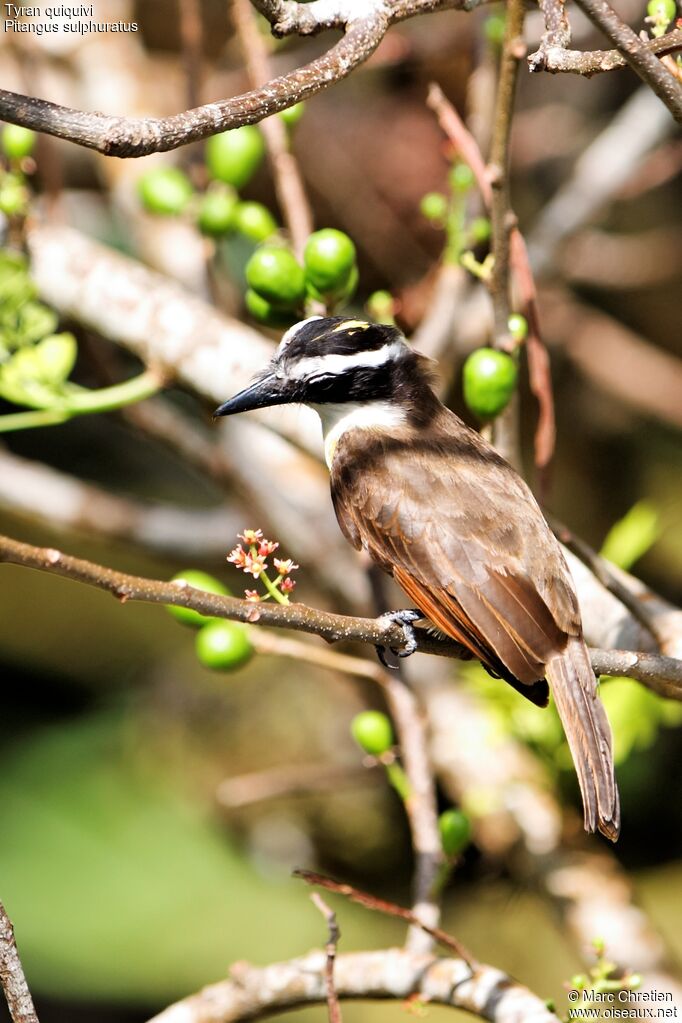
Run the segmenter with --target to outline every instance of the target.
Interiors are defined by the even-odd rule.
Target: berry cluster
[[[181,624],[198,630],[195,645],[195,651],[199,660],[204,666],[217,671],[235,671],[250,660],[254,652],[249,636],[248,627],[230,620],[207,617],[194,610],[180,606],[168,605],[167,610]],[[194,569],[188,569],[175,576],[172,581],[205,592],[230,597],[230,592],[224,584],[210,574]]]
[[[256,250],[246,265],[246,278],[249,289],[246,294],[246,304],[250,313],[258,320],[275,325],[289,324],[303,314],[305,301],[311,299],[322,302],[330,312],[352,297],[358,282],[355,245],[347,234],[327,227],[310,235],[305,246],[302,266],[291,250],[282,244],[269,243]]]

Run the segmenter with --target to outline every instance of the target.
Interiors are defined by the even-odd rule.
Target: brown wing
[[[366,548],[375,561],[392,574],[418,608],[444,632],[462,643],[495,674],[529,687],[543,678],[546,662],[565,647],[568,636],[581,634],[577,606],[560,550],[524,481],[477,436],[453,416],[442,423],[435,442],[433,433],[416,441],[365,432],[343,436],[337,447],[332,468],[332,493],[340,527],[353,545]]]

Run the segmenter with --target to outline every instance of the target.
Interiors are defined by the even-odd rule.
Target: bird
[[[216,418],[282,404],[307,404],[320,416],[333,505],[341,531],[353,547],[364,552],[397,583],[416,608],[388,614],[405,632],[404,654],[416,649],[413,621],[421,618],[461,645],[493,676],[505,680],[537,706],[547,706],[550,689],[569,744],[582,795],[585,829],[616,841],[620,830],[620,801],[614,771],[611,733],[585,643],[575,587],[560,546],[527,484],[494,447],[441,402],[434,390],[433,362],[413,349],[398,327],[339,316],[311,316],[287,329],[270,363],[254,381],[215,410]]]

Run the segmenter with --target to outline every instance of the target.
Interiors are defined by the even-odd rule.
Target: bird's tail
[[[597,694],[596,680],[585,645],[581,637],[570,638],[564,651],[550,660],[546,667],[546,676],[567,738],[578,777],[583,800],[585,829],[591,833],[597,829],[613,842],[618,838],[620,827],[620,813],[619,796],[614,774],[611,732],[605,711]]]

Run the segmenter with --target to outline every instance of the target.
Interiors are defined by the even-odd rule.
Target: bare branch
[[[182,583],[153,580],[124,573],[48,548],[40,548],[0,535],[0,562],[20,565],[55,574],[94,586],[112,594],[123,603],[133,601],[180,606],[193,609],[209,617],[216,617],[315,634],[330,642],[350,640],[400,649],[404,641],[402,629],[383,618],[369,619],[339,615],[298,604],[284,605],[254,604],[247,601],[196,590]],[[671,698],[682,699],[682,662],[673,658],[629,652],[630,665],[624,663],[623,652],[601,650],[592,652],[598,659],[600,672],[617,675],[622,671],[651,688],[660,683],[668,683]],[[421,652],[462,659],[470,655],[458,644],[419,627],[418,648]]]
[[[0,983],[3,989],[13,1023],[38,1023],[38,1019],[25,977],[15,941],[13,926],[1,902],[0,904]]]
[[[413,996],[426,1002],[462,1009],[494,1023],[558,1023],[558,1017],[547,1008],[545,1002],[501,971],[489,966],[479,965],[474,974],[462,959],[441,959],[397,949],[352,953],[338,956],[335,963],[335,988],[340,999],[394,999],[402,1001]],[[325,970],[326,954],[320,949],[300,958],[259,968],[248,965],[232,969],[232,978],[207,987],[200,992],[171,1006],[149,1023],[229,1023],[272,1015],[287,1009],[326,1002]]]
[[[577,0],[578,5],[594,24],[598,26],[621,53],[631,67],[667,107],[677,122],[682,125],[682,86],[638,36],[618,15],[605,0]]]
[[[529,67],[532,72],[546,67],[546,56],[548,52],[557,49],[564,52],[571,40],[571,28],[565,12],[565,0],[539,0],[539,6],[545,22],[545,31],[542,37],[539,50],[528,58]]]
[[[528,56],[529,69],[533,72],[546,71],[553,73],[564,72],[588,76],[626,66],[627,62],[622,53],[617,50],[580,51],[567,49],[555,41],[547,41],[544,35],[540,48]],[[660,56],[674,53],[682,48],[682,29],[676,29],[661,37],[643,42],[644,48],[651,53]]]
[[[236,97],[207,104],[164,118],[128,118],[96,112],[84,112],[40,99],[0,90],[0,119],[65,139],[109,156],[136,157],[169,150],[229,129],[256,122],[313,95],[347,76],[376,50],[391,23],[420,14],[443,9],[477,6],[478,0],[402,0],[396,3],[380,0],[359,4],[349,0],[345,3],[322,0],[307,6],[284,0],[278,3],[262,3],[259,8],[273,21],[276,34],[316,32],[326,28],[345,28],[345,35],[330,50],[307,65],[271,80],[263,86]]]

